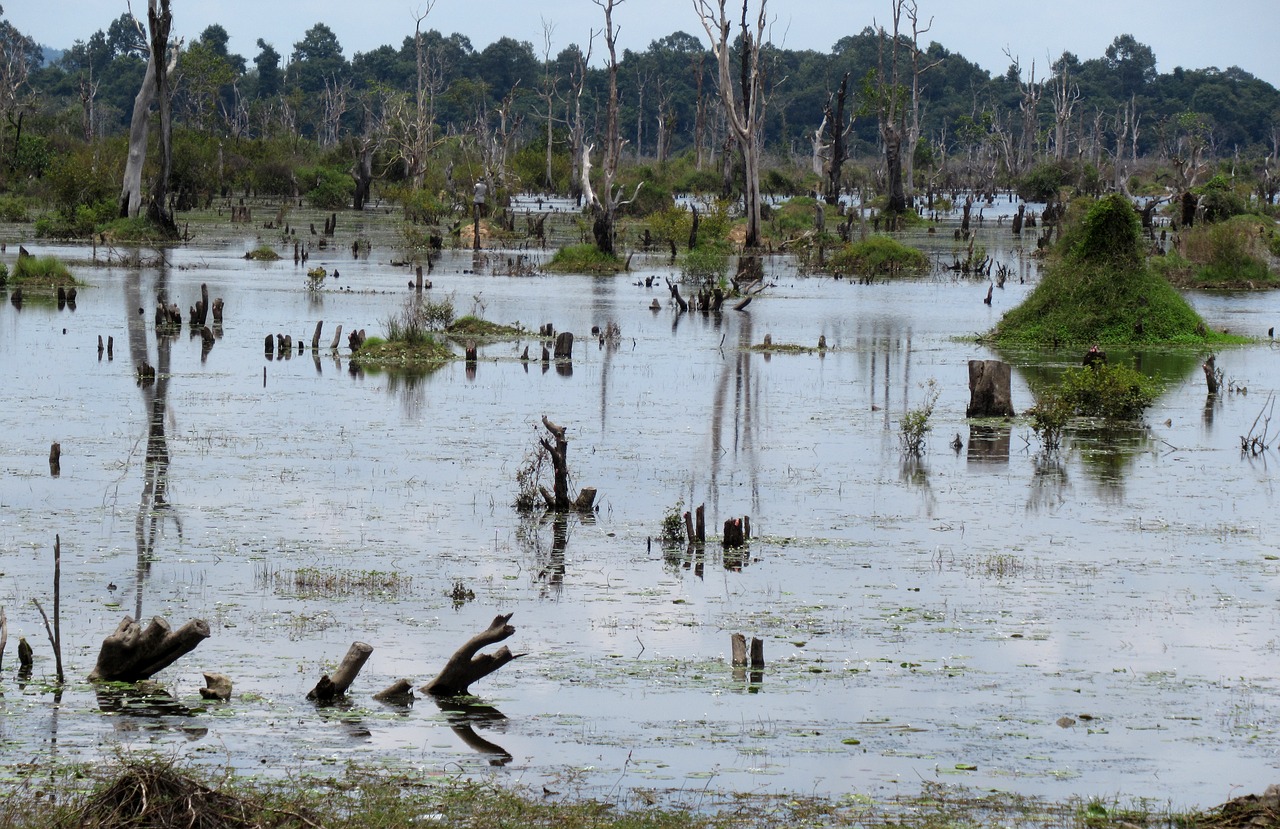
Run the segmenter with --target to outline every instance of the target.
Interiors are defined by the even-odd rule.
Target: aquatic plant
[[[932,429],[930,421],[940,393],[935,379],[930,379],[925,385],[925,399],[921,405],[908,411],[904,414],[900,423],[900,442],[905,455],[919,457],[923,452],[927,435]]]
[[[896,276],[921,273],[929,268],[929,258],[921,251],[903,244],[896,239],[883,235],[872,235],[866,239],[850,243],[834,253],[829,260],[829,269],[833,274],[845,276]]]

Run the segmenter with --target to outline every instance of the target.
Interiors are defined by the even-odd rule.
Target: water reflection
[[[711,415],[709,473],[709,494],[712,516],[719,513],[719,483],[722,461],[728,455],[745,460],[745,467],[750,480],[751,508],[753,514],[760,512],[757,449],[759,442],[757,412],[760,404],[759,391],[752,372],[754,353],[748,350],[754,342],[754,324],[750,313],[739,314],[739,341],[730,358],[722,362],[713,395]]]
[[[970,464],[1009,464],[1012,428],[1010,424],[970,424],[967,459]]]
[[[172,332],[156,328],[156,364],[152,367],[149,361],[145,307],[142,288],[143,270],[130,271],[126,278],[125,307],[131,361],[139,378],[139,387],[147,417],[142,491],[135,523],[136,562],[134,618],[143,618],[143,585],[155,555],[156,543],[161,533],[163,517],[172,519],[181,542],[182,528],[180,519],[172,509],[167,497],[170,460],[166,431],[167,409],[170,375]],[[168,305],[168,264],[162,261],[156,272],[154,306]]]
[[[1037,514],[1056,511],[1065,504],[1070,487],[1066,467],[1058,451],[1037,453],[1033,459],[1033,473],[1026,508],[1027,512]]]
[[[459,736],[465,745],[472,750],[488,757],[490,766],[504,766],[512,761],[513,757],[505,748],[479,735],[474,728],[478,726],[504,731],[507,718],[497,709],[491,705],[466,703],[458,699],[438,698],[434,700],[446,717],[452,731]]]

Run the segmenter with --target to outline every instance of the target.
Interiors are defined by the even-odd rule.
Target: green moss
[[[1069,345],[1073,344],[1136,345],[1225,343],[1242,341],[1211,330],[1172,285],[1146,264],[1139,220],[1126,199],[1116,194],[1098,201],[1068,230],[1059,244],[1059,252],[1046,264],[1040,284],[1019,306],[1006,314],[990,335],[999,344]]]
[[[615,274],[625,270],[625,262],[615,255],[613,256],[603,253],[593,244],[576,244],[558,249],[545,267],[549,271],[561,273],[606,274]]]

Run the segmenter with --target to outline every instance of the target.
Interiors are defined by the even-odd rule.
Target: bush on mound
[[[990,335],[999,344],[1072,345],[1099,343],[1109,345],[1198,345],[1239,340],[1210,330],[1177,290],[1147,265],[1140,221],[1127,199],[1117,193],[1098,200],[1064,235],[1053,258],[1046,264],[1040,283],[1021,305],[1006,314]]]

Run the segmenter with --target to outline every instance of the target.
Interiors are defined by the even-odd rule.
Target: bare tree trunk
[[[515,627],[508,624],[512,614],[496,616],[487,629],[475,635],[454,653],[436,678],[419,688],[421,692],[440,697],[460,696],[468,694],[470,684],[496,671],[519,656],[510,652],[506,646],[491,654],[476,654],[480,649],[508,638],[516,632]]]
[[[127,157],[122,189],[119,199],[119,217],[137,218],[141,205],[142,175],[148,141],[149,123],[149,110],[155,94],[156,61],[165,59],[163,55],[157,57],[153,50],[149,57],[141,87],[135,99],[131,122]],[[151,0],[153,7],[156,0]]]
[[[172,16],[169,0],[159,0],[159,6],[152,0],[148,14],[151,33],[151,54],[158,57],[155,62],[155,79],[156,95],[159,105],[161,164],[152,192],[152,201],[148,211],[148,218],[156,225],[164,229],[171,235],[177,236],[177,228],[167,202],[169,182],[172,166],[172,139],[171,96],[169,86],[169,75],[176,64],[177,54],[176,48],[171,58],[168,52],[168,41],[172,23]]]

